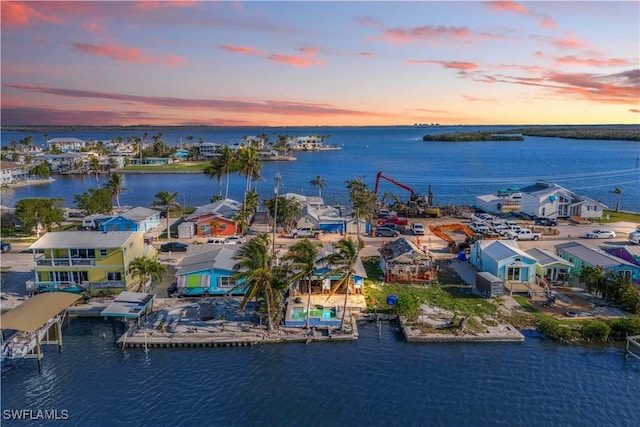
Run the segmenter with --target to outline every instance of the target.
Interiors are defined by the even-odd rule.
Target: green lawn
[[[603,219],[602,217],[603,222],[616,222],[621,221],[634,222],[640,224],[640,214],[629,213],[623,212],[617,212],[609,210],[605,210],[603,214]],[[610,220],[606,220],[608,214]]]
[[[122,170],[126,172],[130,171],[135,172],[148,172],[161,173],[165,172],[167,173],[171,172],[175,173],[180,172],[191,172],[189,173],[203,172],[203,170],[209,163],[205,161],[191,161],[187,162],[178,162],[165,165],[133,165],[124,167]]]

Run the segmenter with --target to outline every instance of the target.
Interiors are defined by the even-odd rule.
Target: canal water
[[[384,323],[380,339],[373,323],[359,323],[360,337],[356,342],[299,344],[225,348],[138,349],[121,350],[114,344],[110,323],[99,320],[73,320],[64,328],[64,354],[59,355],[55,346],[47,347],[40,374],[34,360],[4,369],[2,373],[2,411],[22,409],[68,411],[68,425],[89,426],[386,426],[633,426],[640,426],[640,360],[625,358],[622,343],[607,345],[565,345],[552,342],[532,330],[521,343],[438,344],[416,345],[401,341],[396,325]],[[19,422],[3,418],[2,425],[52,425],[60,422]]]

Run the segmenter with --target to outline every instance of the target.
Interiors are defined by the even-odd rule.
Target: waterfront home
[[[635,283],[640,283],[640,266],[634,264],[617,257],[597,248],[576,241],[572,241],[567,243],[556,245],[555,248],[559,256],[569,261],[573,264],[571,271],[574,275],[579,276],[582,269],[587,266],[596,267],[601,267],[606,273],[611,272],[616,275],[621,276]]]
[[[193,146],[198,149],[198,160],[210,160],[217,156],[217,149],[222,145],[210,142],[203,142]]]
[[[57,173],[86,172],[88,169],[86,166],[94,155],[91,153],[84,153],[68,152],[70,153],[52,154],[43,154],[36,156],[36,161],[44,160],[48,164],[52,172]]]
[[[151,166],[166,165],[173,163],[174,159],[167,157],[166,158],[162,157],[147,157],[143,159],[139,159],[132,157],[129,161],[129,165],[147,165]]]
[[[306,205],[303,209],[303,215],[296,221],[296,228],[302,228],[309,227],[321,230],[326,233],[353,234],[363,234],[370,233],[372,229],[372,225],[366,221],[361,219],[357,220],[350,216],[342,216],[345,212],[330,206]],[[320,199],[318,198],[309,198],[312,199]]]
[[[531,216],[551,218],[555,219],[560,218],[567,218],[575,216],[583,218],[601,218],[603,214],[603,210],[607,208],[604,204],[587,197],[578,195],[569,190],[554,183],[550,183],[539,181],[533,185],[520,189],[522,197],[520,211]]]
[[[238,233],[239,229],[237,224],[234,218],[242,206],[240,202],[230,199],[224,199],[198,208],[191,214],[186,217],[184,221],[196,223],[196,235],[201,236],[230,236]]]
[[[497,277],[504,279],[508,285],[517,284],[523,284],[528,288],[530,283],[535,283],[537,260],[519,248],[516,241],[512,240],[480,240],[473,244],[470,251],[469,262],[480,272],[488,272]],[[510,290],[514,290],[513,285]]]
[[[93,294],[103,291],[118,292],[125,290],[134,290],[137,285],[127,266],[134,258],[155,255],[153,247],[144,244],[143,234],[134,232],[119,232],[99,233],[80,231],[47,232],[30,247],[34,260],[34,279],[27,282],[27,292],[32,293],[60,290],[80,292],[86,290]]]
[[[99,230],[104,232],[121,231],[126,231],[147,232],[159,225],[160,225],[160,212],[156,210],[138,206],[121,213],[104,221],[99,221]]]
[[[297,136],[290,138],[290,139],[287,145],[291,150],[298,151],[319,151],[334,147],[328,147],[324,145],[325,137],[323,136],[313,135],[315,136]]]
[[[105,222],[113,218],[113,215],[111,215],[96,213],[98,214],[93,214],[83,217],[82,222],[82,227],[86,230],[96,230]]]
[[[411,241],[405,238],[399,238],[382,246],[379,250],[380,256],[380,267],[384,274],[385,281],[403,283],[428,282],[433,279],[435,272],[434,272],[432,255],[425,249],[419,247]]]
[[[640,246],[621,246],[614,245],[610,246],[603,246],[602,249],[609,254],[628,262],[640,266]]]
[[[29,165],[26,165],[12,162],[4,161],[0,161],[1,180],[0,184],[3,185],[13,184],[19,182],[24,181],[28,179],[29,173]]]
[[[566,284],[569,279],[569,272],[573,265],[572,263],[547,250],[539,248],[533,248],[525,251],[525,252],[537,260],[536,273],[537,278],[545,284]]]
[[[233,259],[236,251],[235,245],[191,245],[185,257],[178,263],[176,275],[177,292],[181,296],[201,296],[234,294],[242,295],[246,292],[243,286],[235,289],[238,283],[232,277],[235,273],[233,268],[237,261]]]
[[[522,195],[519,189],[510,187],[505,189],[499,189],[496,194],[481,195],[476,197],[476,208],[481,211],[489,213],[497,214],[520,211]]]
[[[53,138],[46,141],[49,152],[56,149],[64,153],[79,152],[83,150],[87,146],[86,141],[76,138],[57,137],[59,138]]]

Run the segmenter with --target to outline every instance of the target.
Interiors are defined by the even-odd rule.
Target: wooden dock
[[[626,338],[625,351],[625,358],[629,355],[635,358],[640,360],[640,334],[635,336],[630,336]]]

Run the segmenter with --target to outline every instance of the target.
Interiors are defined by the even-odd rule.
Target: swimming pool
[[[333,308],[311,308],[309,312],[310,318],[327,319],[336,319],[336,310]],[[307,315],[306,308],[292,308],[291,313],[291,319],[294,320],[306,319]]]

